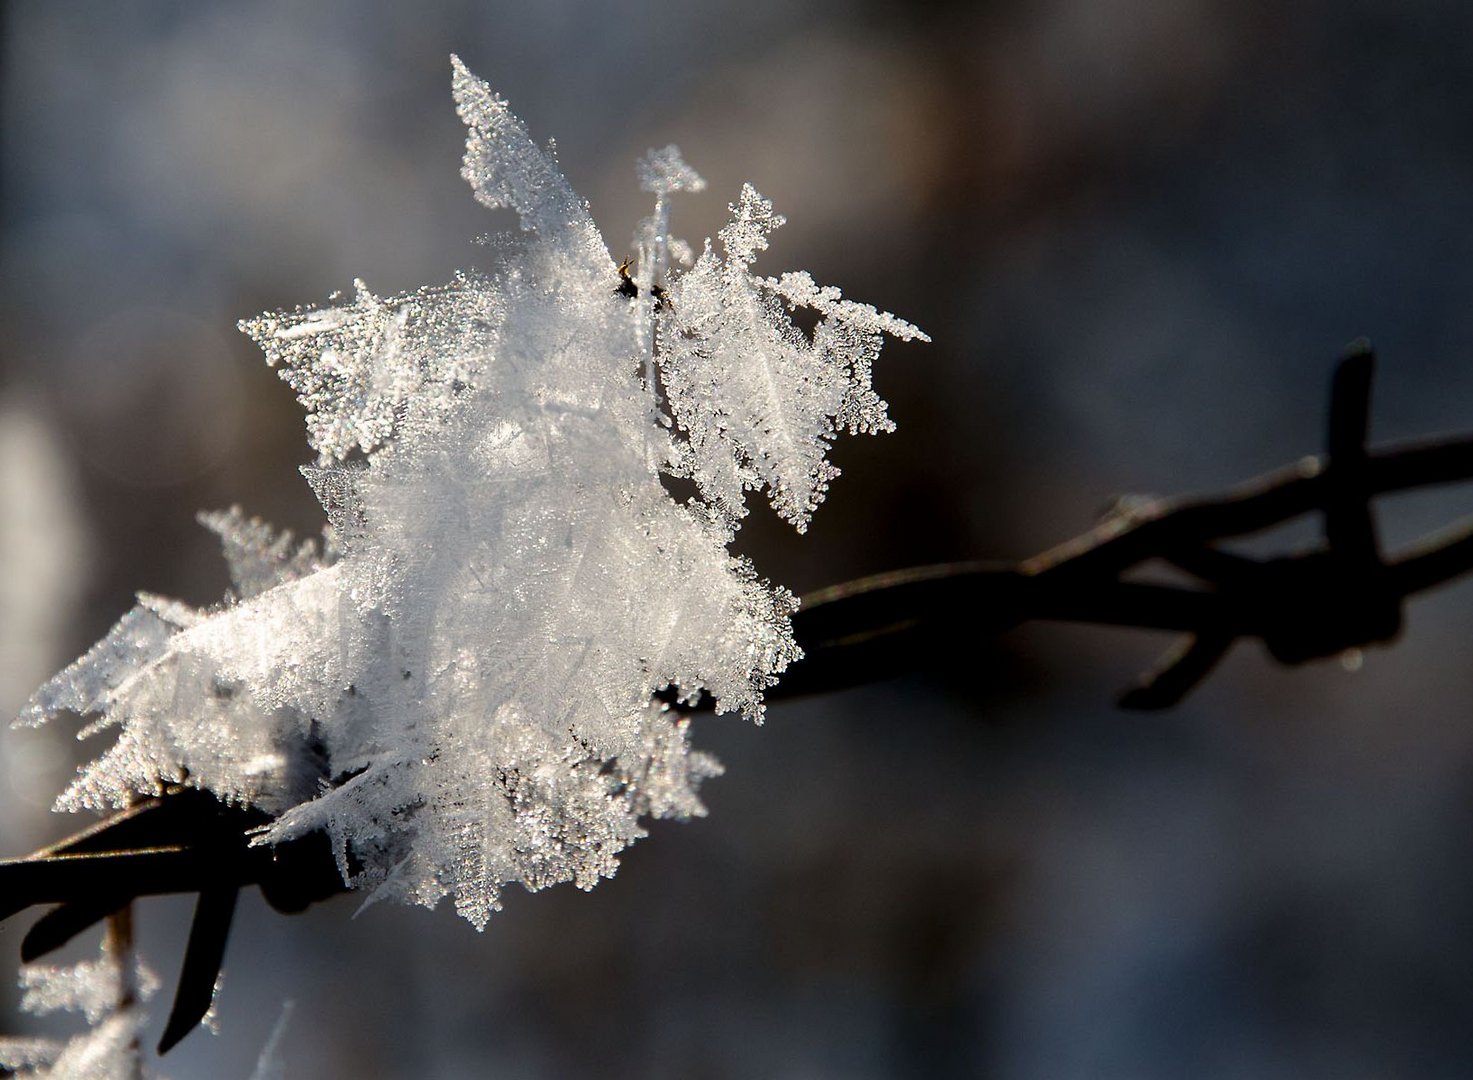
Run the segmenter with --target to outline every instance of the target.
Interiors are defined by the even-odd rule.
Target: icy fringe
[[[128,965],[105,938],[99,958],[70,965],[23,965],[19,982],[23,990],[21,1009],[34,1015],[47,1015],[60,1011],[81,1013],[89,1029],[68,1039],[0,1037],[0,1069],[23,1080],[164,1080],[142,1065],[139,1042],[149,1017],[137,1004],[149,1000],[160,986],[156,975],[138,960]],[[287,1001],[260,1054],[249,1080],[285,1080],[286,1068],[279,1049],[294,1005]],[[118,1003],[131,1000],[125,1008]]]
[[[129,964],[106,945],[98,959],[62,966],[33,964],[21,967],[22,1010],[39,1016],[65,1010],[82,1013],[90,1028],[66,1041],[44,1038],[0,1038],[0,1067],[19,1077],[40,1080],[134,1080],[141,1075],[138,1044],[140,1033],[149,1017],[135,1004],[119,1008],[119,1003],[131,997],[139,1001],[149,999],[158,987],[158,979],[140,963]]]
[[[756,278],[749,267],[780,219],[751,187],[744,188],[731,222],[688,272],[689,249],[668,237],[669,195],[705,186],[671,146],[641,162],[641,180],[657,205],[637,236],[638,277],[625,285],[585,205],[499,97],[453,58],[453,97],[469,131],[462,173],[482,204],[516,212],[522,231],[498,269],[398,297],[378,298],[360,282],[351,301],[260,316],[240,324],[300,397],[318,464],[303,471],[329,516],[327,551],[301,546],[234,511],[201,518],[222,537],[235,588],[222,606],[206,612],[147,596],[91,651],[37,693],[21,719],[35,724],[62,710],[98,714],[120,737],[59,799],[61,809],[103,808],[183,782],[279,815],[261,843],[327,830],[348,883],[428,906],[450,894],[462,915],[481,928],[510,881],[534,890],[569,879],[585,889],[615,871],[617,852],[645,833],[639,819],[703,814],[696,787],[720,766],[688,746],[687,722],[652,699],[670,684],[760,721],[763,692],[799,654],[790,626],[796,600],[727,551],[750,490],[765,489],[778,513],[802,530],[835,473],[824,454],[836,431],[887,431],[891,425],[868,377],[883,335],[921,339],[918,329],[796,275]],[[700,495],[681,505],[662,486],[661,473],[693,479]],[[820,320],[810,337],[791,324],[789,310],[815,308]]]

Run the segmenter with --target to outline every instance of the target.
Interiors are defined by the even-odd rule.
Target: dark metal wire
[[[805,597],[793,627],[805,655],[768,695],[770,701],[853,686],[919,667],[944,644],[994,634],[1035,618],[1154,628],[1187,635],[1152,673],[1120,699],[1125,707],[1159,709],[1179,702],[1239,639],[1257,638],[1280,663],[1296,664],[1395,639],[1401,629],[1405,599],[1473,570],[1473,520],[1462,522],[1387,560],[1380,551],[1371,501],[1380,494],[1473,479],[1473,437],[1465,436],[1366,449],[1373,357],[1369,345],[1359,341],[1335,369],[1326,451],[1212,497],[1139,500],[1123,503],[1094,530],[1020,562],[961,562],[896,571],[832,586]],[[172,892],[200,893],[176,999],[160,1049],[165,1051],[196,1026],[210,1005],[239,888],[255,884],[279,911],[298,911],[345,888],[327,836],[319,833],[273,847],[250,846],[249,840],[269,819],[262,811],[223,804],[207,792],[182,787],[146,800],[47,849],[0,864],[0,920],[36,904],[58,905],[34,924],[22,943],[22,959],[34,960],[145,895]],[[1215,546],[1312,512],[1322,515],[1324,540],[1313,550],[1267,559],[1248,558]],[[1128,580],[1124,575],[1158,558],[1198,579],[1194,587]],[[659,695],[674,704],[680,695],[674,689]]]
[[[1119,701],[1129,708],[1166,708],[1181,701],[1238,639],[1259,638],[1277,661],[1292,665],[1394,640],[1402,628],[1405,599],[1473,570],[1473,520],[1460,522],[1387,560],[1378,544],[1371,500],[1385,493],[1473,479],[1473,436],[1401,444],[1374,451],[1366,449],[1373,357],[1369,345],[1358,341],[1337,367],[1332,386],[1327,451],[1213,496],[1130,501],[1084,535],[1017,563],[966,562],[896,571],[838,585],[805,597],[793,625],[806,655],[768,696],[773,699],[852,686],[912,669],[959,635],[995,634],[1030,620],[1059,620],[1179,631],[1191,636]],[[1323,517],[1323,542],[1313,549],[1266,560],[1223,551],[1217,543],[1262,531],[1312,512]],[[1123,575],[1158,559],[1197,578],[1193,587],[1127,580]]]

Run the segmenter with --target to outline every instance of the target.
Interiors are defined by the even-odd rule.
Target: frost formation
[[[705,186],[673,147],[647,155],[639,174],[657,206],[639,230],[637,275],[626,284],[582,201],[500,98],[453,57],[454,101],[469,130],[462,173],[483,205],[514,210],[522,229],[499,268],[400,296],[377,297],[360,281],[349,301],[259,316],[240,324],[300,397],[317,463],[302,470],[328,515],[327,544],[299,544],[234,510],[201,517],[222,539],[234,586],[222,605],[204,611],[148,595],[93,649],[39,691],[21,718],[34,724],[64,709],[100,715],[88,730],[118,728],[118,740],[62,794],[59,808],[106,808],[175,784],[193,784],[277,815],[262,844],[326,829],[348,883],[430,906],[446,895],[480,928],[510,881],[533,890],[568,879],[586,889],[615,871],[618,851],[644,834],[640,818],[703,814],[696,787],[720,766],[688,745],[687,720],[653,699],[667,685],[760,720],[763,692],[799,654],[789,622],[797,601],[727,551],[751,490],[765,490],[778,513],[802,530],[836,473],[824,454],[836,431],[886,431],[891,425],[868,377],[883,335],[924,339],[916,328],[796,275],[754,277],[750,265],[782,218],[748,185],[729,224],[687,271],[690,250],[669,236],[669,196]],[[682,505],[662,485],[661,474],[693,479],[699,494]],[[799,306],[820,317],[811,335],[789,319]]]
[[[21,967],[22,1009],[38,1016],[64,1011],[81,1012],[90,1028],[67,1040],[47,1038],[0,1038],[0,1065],[9,1075],[36,1080],[135,1080],[140,1074],[138,1038],[149,1017],[135,1004],[119,1005],[129,998],[147,1000],[158,988],[158,979],[140,963],[126,964],[117,953],[105,947],[97,959],[64,966],[33,964]]]

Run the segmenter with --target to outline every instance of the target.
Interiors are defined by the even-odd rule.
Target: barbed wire
[[[1158,709],[1177,704],[1240,639],[1260,639],[1275,660],[1298,664],[1393,640],[1401,633],[1406,599],[1473,570],[1473,519],[1425,538],[1388,560],[1381,551],[1371,502],[1382,494],[1473,479],[1473,436],[1408,442],[1373,451],[1366,448],[1374,357],[1368,343],[1356,342],[1337,366],[1332,382],[1327,450],[1215,496],[1121,500],[1097,527],[1076,538],[1019,562],[963,562],[908,569],[840,584],[806,596],[793,624],[805,654],[770,694],[771,700],[852,686],[917,668],[957,639],[999,633],[1031,620],[1057,620],[1180,631],[1187,639],[1119,700],[1127,708]],[[1260,533],[1312,512],[1322,516],[1322,544],[1312,549],[1262,560],[1228,551],[1221,542]],[[1189,586],[1132,580],[1129,576],[1157,560],[1196,579]]]
[[[1125,708],[1160,709],[1179,703],[1239,639],[1259,639],[1282,664],[1298,664],[1394,640],[1402,629],[1406,599],[1473,570],[1473,519],[1425,538],[1390,559],[1382,554],[1372,504],[1377,495],[1473,479],[1473,435],[1367,448],[1374,353],[1361,341],[1338,363],[1332,382],[1326,451],[1210,497],[1121,499],[1099,525],[1080,536],[1023,561],[951,563],[896,571],[835,585],[806,596],[793,622],[804,655],[767,696],[772,701],[845,688],[917,669],[955,644],[1008,630],[1030,620],[1058,620],[1179,631],[1184,642],[1119,700]],[[289,913],[346,890],[332,844],[320,832],[275,847],[251,846],[250,840],[271,818],[258,809],[222,803],[208,792],[182,787],[142,801],[44,850],[0,863],[0,920],[40,903],[56,905],[32,926],[20,946],[23,961],[37,959],[145,895],[200,893],[175,1000],[159,1049],[166,1051],[197,1025],[210,1006],[239,889],[255,885],[275,908]],[[1249,558],[1220,544],[1272,528],[1308,513],[1322,516],[1322,542],[1313,549],[1271,558]],[[1135,580],[1129,577],[1156,560],[1195,579],[1188,585]],[[676,707],[693,712],[712,704],[699,696]],[[676,705],[680,692],[672,688],[659,696]]]

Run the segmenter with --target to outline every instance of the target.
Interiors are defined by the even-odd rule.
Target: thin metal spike
[[[198,901],[172,1010],[158,1046],[158,1053],[162,1055],[175,1046],[201,1022],[212,1005],[215,987],[223,962],[224,954],[239,890],[233,886],[202,889]]]
[[[1336,557],[1367,566],[1380,562],[1374,517],[1369,502],[1371,492],[1368,480],[1368,455],[1366,444],[1369,434],[1371,388],[1375,357],[1369,342],[1361,339],[1351,344],[1333,375],[1327,442],[1329,465],[1329,490],[1324,505],[1324,533],[1328,547]]]
[[[1226,654],[1235,640],[1231,634],[1203,633],[1187,638],[1185,644],[1165,656],[1158,668],[1144,677],[1139,685],[1120,696],[1118,703],[1121,708],[1145,711],[1161,710],[1175,706],[1199,683]]]
[[[126,808],[26,857],[32,859],[68,854],[111,852],[194,844],[237,836],[250,827],[271,820],[263,811],[224,804],[211,793],[193,788],[176,788],[159,797],[151,797]]]
[[[152,798],[140,802],[96,822],[53,844],[33,852],[24,858],[38,859],[64,854],[123,850],[140,845],[129,841],[140,839],[139,833],[148,833],[147,823],[157,814],[167,810],[166,800],[159,798]]]
[[[92,899],[65,903],[49,911],[34,923],[21,942],[20,955],[23,963],[31,963],[71,941],[74,937],[127,905],[131,898],[125,894],[103,893]]]

